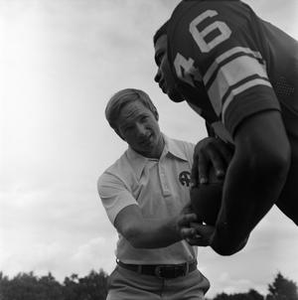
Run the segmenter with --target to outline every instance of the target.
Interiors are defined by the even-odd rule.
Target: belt
[[[182,276],[184,276],[191,272],[195,270],[197,266],[197,261],[187,262],[182,264],[162,265],[147,265],[127,264],[122,262],[118,260],[116,260],[117,263],[120,267],[139,273],[139,274],[155,276],[159,278],[164,278],[169,279],[176,278]]]

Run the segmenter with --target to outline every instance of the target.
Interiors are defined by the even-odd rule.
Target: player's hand
[[[193,158],[193,163],[191,175],[193,185],[196,186],[200,183],[200,184],[204,184],[208,183],[209,173],[210,168],[213,166],[216,175],[218,179],[223,179],[225,175],[226,170],[233,155],[233,149],[228,144],[217,138],[211,137],[207,137],[198,142],[195,148]]]

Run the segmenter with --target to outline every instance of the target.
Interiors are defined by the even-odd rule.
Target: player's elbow
[[[230,247],[232,246],[225,246],[227,247],[223,247],[213,248],[213,249],[216,253],[222,256],[230,256],[240,251],[241,249]]]
[[[288,173],[290,165],[291,159],[291,155],[290,146],[283,145],[282,147],[277,147],[268,151],[262,155],[258,161],[258,165],[261,165],[261,167],[256,167],[257,170],[263,170],[259,174],[266,180],[268,177],[268,184],[272,185],[272,181],[282,184],[284,183]]]
[[[250,188],[252,188],[251,197],[251,207],[254,207],[254,210],[257,211],[257,207],[260,214],[264,214],[277,200],[282,189],[286,181],[290,165],[290,150],[282,151],[276,150],[270,150],[272,151],[267,151],[260,155],[254,160],[251,160],[251,163],[247,169],[249,176],[248,181],[251,182]]]
[[[240,251],[244,248],[247,243],[248,239],[248,237],[243,240],[236,242],[232,243],[231,241],[226,240],[226,242],[219,244],[215,244],[211,245],[212,249],[218,254],[222,256],[230,256]]]

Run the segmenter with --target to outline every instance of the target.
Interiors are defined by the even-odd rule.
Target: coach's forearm
[[[121,210],[117,215],[114,221],[114,225],[117,230],[133,247],[138,248],[159,248],[168,246],[180,240],[181,240],[179,229],[178,231],[177,221],[180,215],[173,216],[169,217],[149,218],[144,217],[144,216],[138,205],[129,205]]]
[[[129,232],[127,238],[133,247],[138,248],[143,248],[147,249],[160,248],[166,247],[181,240],[181,237],[177,227],[177,217],[169,217],[164,219],[144,219],[142,223],[139,227],[136,227]]]

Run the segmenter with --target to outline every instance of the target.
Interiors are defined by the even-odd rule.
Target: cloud
[[[26,272],[33,271],[38,274],[45,274],[50,271],[61,280],[72,273],[85,274],[94,269],[102,268],[106,271],[111,271],[115,254],[110,252],[111,245],[116,245],[116,232],[110,224],[107,218],[103,217],[104,213],[101,208],[100,202],[95,194],[88,197],[86,191],[81,193],[75,192],[64,192],[60,190],[52,193],[28,193],[21,198],[16,193],[16,199],[10,198],[9,203],[0,198],[1,208],[1,221],[0,228],[1,246],[0,269],[11,276],[19,272]]]
[[[247,288],[250,287],[254,286],[253,282],[251,280],[245,279],[233,278],[228,272],[224,272],[220,274],[219,273],[218,281],[221,286],[224,287],[222,291],[223,292],[229,294],[233,294],[243,290],[244,292],[247,291]]]
[[[57,243],[49,243],[45,244],[39,243],[38,244],[34,243],[29,246],[29,244],[25,242],[22,247],[15,249],[11,248],[9,254],[10,255],[6,254],[5,259],[0,260],[1,265],[1,269],[5,271],[8,275],[13,276],[20,272],[28,272],[33,271],[38,274],[45,274],[53,270],[59,269],[62,261],[67,258],[67,252],[65,248]]]
[[[28,272],[32,271],[38,275],[43,275],[52,272],[57,279],[61,281],[66,277],[74,273],[78,274],[82,276],[87,274],[92,270],[97,270],[102,269],[109,272],[111,271],[112,260],[106,259],[106,253],[109,252],[110,244],[116,242],[116,236],[113,235],[106,239],[101,237],[92,239],[84,244],[80,244],[76,246],[69,244],[56,241],[55,242],[33,243],[30,247],[27,241],[21,249],[13,249],[9,255],[5,255],[5,260],[0,260],[1,270],[5,270],[6,275],[13,276],[20,272]],[[113,255],[111,252],[111,258]]]
[[[246,292],[250,289],[254,289],[263,294],[268,293],[268,284],[273,282],[273,279],[279,270],[285,276],[293,280],[297,281],[298,275],[298,264],[294,263],[296,255],[298,251],[298,236],[297,227],[288,219],[275,208],[273,208],[253,231],[245,248],[237,254],[227,257],[220,256],[208,248],[201,248],[199,251],[199,267],[212,284],[207,296],[212,297],[219,291],[232,292]]]
[[[81,273],[86,273],[93,269],[96,265],[98,268],[102,268],[107,271],[111,271],[111,259],[115,265],[114,258],[115,253],[111,253],[111,249],[110,245],[113,244],[116,246],[117,237],[115,232],[114,234],[110,236],[105,238],[101,237],[95,238],[91,240],[87,243],[78,247],[74,255],[70,258],[70,262],[74,268],[78,270]],[[106,255],[108,254],[109,252],[110,259],[107,259]]]

